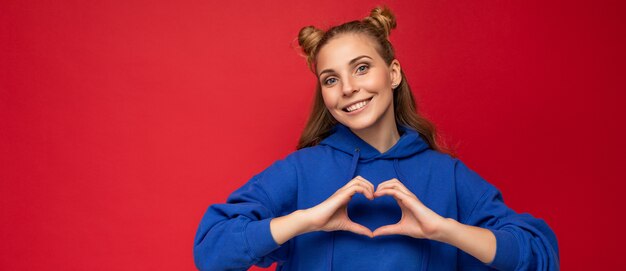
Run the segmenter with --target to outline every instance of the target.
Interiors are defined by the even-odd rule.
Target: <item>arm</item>
[[[339,189],[327,199],[321,203],[308,209],[300,210],[294,212],[286,216],[276,218],[271,221],[270,227],[273,238],[279,245],[298,235],[315,231],[335,231],[340,230],[353,232],[357,234],[365,235],[369,237],[373,237],[373,233],[367,228],[350,220],[347,213],[347,205],[354,194],[361,193],[371,200],[374,200],[374,187],[372,183],[360,176],[357,176]]]
[[[459,204],[459,222],[465,224],[483,228],[492,232],[496,239],[496,251],[493,261],[489,261],[489,265],[500,270],[560,270],[558,245],[556,236],[544,220],[536,218],[529,214],[518,214],[504,203],[501,193],[492,185],[487,182],[457,159],[455,166],[455,174]]]
[[[416,238],[424,238],[444,242],[456,247],[484,263],[500,270],[559,270],[558,247],[554,233],[543,220],[535,218],[527,214],[517,214],[503,203],[501,195],[497,189],[485,181],[458,160],[455,171],[459,204],[460,220],[447,219],[440,216],[421,203],[417,197],[396,179],[389,180],[380,184],[375,192],[375,196],[389,195],[394,197],[398,202],[403,214],[401,219],[397,224],[384,226],[374,231],[374,235],[404,234]],[[461,266],[465,266],[464,260],[472,260],[461,255]]]
[[[296,236],[309,232],[308,227],[308,223],[305,222],[306,216],[303,210],[298,210],[285,216],[275,218],[271,220],[270,225],[270,230],[272,234],[273,238],[277,244],[281,245]]]
[[[270,230],[270,222],[273,218],[290,212],[295,209],[295,199],[297,182],[295,170],[291,164],[284,160],[280,160],[252,178],[245,184],[230,195],[225,204],[215,204],[210,206],[202,218],[195,237],[194,246],[194,258],[197,268],[201,270],[246,270],[253,265],[266,267],[277,261],[284,261],[289,253],[288,246],[280,246],[273,240]]]
[[[471,255],[484,263],[491,263],[495,257],[496,251],[496,237],[491,231],[483,228],[462,224],[453,219],[448,218],[439,231],[433,239],[442,242],[449,244],[458,248]]]

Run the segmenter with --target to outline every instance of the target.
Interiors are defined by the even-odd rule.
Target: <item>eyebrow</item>
[[[372,58],[366,55],[361,55],[349,61],[348,65],[352,65],[353,64],[359,60],[363,58],[367,58],[372,59]],[[330,73],[334,71],[331,69],[326,69],[322,71],[318,74],[318,77],[322,77],[320,76],[325,73]]]

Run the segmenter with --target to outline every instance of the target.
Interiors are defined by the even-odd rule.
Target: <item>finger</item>
[[[366,181],[363,177],[359,176],[357,176],[351,180],[347,183],[341,188],[347,188],[357,183],[360,183],[367,184],[363,181]],[[366,184],[365,186],[367,186]]]
[[[405,185],[395,178],[388,181],[386,181],[378,185],[377,190],[380,190],[388,188],[394,188],[399,190],[409,195],[414,195]]]
[[[347,187],[348,188],[351,186],[355,186],[356,185],[361,186],[365,188],[369,191],[368,198],[368,199],[373,200],[374,196],[373,198],[374,191],[373,186],[371,183],[360,176],[357,176],[353,181],[349,182],[350,186]]]
[[[402,184],[401,183],[398,179],[394,178],[391,179],[383,182],[378,185],[377,190],[381,188],[383,186],[385,186],[391,184],[398,183]]]
[[[403,234],[401,226],[397,224],[392,224],[394,225],[388,225],[378,228],[373,232],[373,236],[393,235],[399,234]]]
[[[400,181],[396,178],[392,178],[390,179],[389,179],[383,182],[381,182],[381,184],[393,182],[398,182]]]
[[[400,190],[404,189],[404,186],[401,185],[396,182],[389,182],[381,184],[377,187],[377,190],[380,190],[390,188],[394,188]]]
[[[355,177],[358,178],[368,185],[371,188],[372,192],[372,194],[375,190],[375,188],[373,184],[368,180],[359,175],[359,176]]]
[[[340,189],[347,189],[352,186],[356,185],[360,185],[367,188],[369,191],[370,189],[372,196],[374,192],[374,188],[373,184],[362,177],[360,176],[356,176],[355,178],[350,181],[343,187]],[[371,200],[374,198],[368,198]]]
[[[379,190],[390,189],[394,189],[402,192],[408,195],[414,196],[414,194],[407,188],[403,185],[398,183],[388,183],[378,187],[377,191]]]
[[[375,197],[378,197],[386,195],[394,197],[397,201],[404,203],[405,205],[412,199],[417,199],[398,190],[391,188],[385,188],[387,189],[377,190],[374,194]]]
[[[373,234],[370,229],[361,225],[357,223],[351,222],[349,222],[346,226],[346,230],[354,233],[364,235],[370,237],[370,238],[373,237]]]
[[[360,193],[364,195],[369,198],[374,198],[373,193],[370,192],[363,187],[358,185],[354,185],[346,188],[342,188],[338,190],[327,200],[327,204],[329,204],[333,210],[338,208],[344,205],[351,200],[352,196],[356,193]]]
[[[357,192],[362,194],[371,200],[375,198],[374,197],[373,191],[372,191],[367,188],[357,184],[347,188],[348,189],[344,190],[346,194],[350,197],[351,197]]]
[[[420,214],[424,214],[431,210],[427,207],[418,199],[414,196],[407,195],[404,193],[394,189],[386,189],[375,192],[375,196],[378,197],[385,195],[393,196],[397,201],[408,208],[411,212],[417,216]]]
[[[356,182],[358,181],[355,179],[353,179],[348,182],[342,187],[340,188],[342,189],[346,189],[351,186],[354,185],[355,181]]]

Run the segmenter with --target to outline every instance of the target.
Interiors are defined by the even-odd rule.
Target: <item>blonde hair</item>
[[[315,60],[320,49],[332,39],[340,35],[349,33],[366,35],[375,42],[377,52],[389,66],[395,58],[395,52],[388,38],[392,29],[396,27],[396,20],[394,15],[388,7],[377,7],[370,11],[370,15],[360,20],[351,21],[340,25],[334,26],[325,31],[312,26],[303,27],[300,31],[298,37],[300,47],[305,56],[309,68],[317,77]],[[402,82],[393,92],[394,112],[396,123],[409,126],[415,129],[429,145],[434,150],[454,156],[456,155],[446,146],[440,143],[434,124],[418,113],[415,100],[403,70],[401,70]],[[309,118],[300,138],[297,149],[308,147],[316,145],[329,135],[331,129],[337,122],[325,106],[323,99],[319,80],[317,80],[315,95],[311,112]]]

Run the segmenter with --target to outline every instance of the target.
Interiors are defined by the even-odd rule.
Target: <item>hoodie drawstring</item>
[[[356,169],[360,155],[360,150],[359,148],[355,148],[352,162],[350,172],[349,172],[350,174],[347,179],[348,181],[354,178],[356,173]]]
[[[395,158],[394,161],[393,166],[394,164],[394,170],[396,174],[398,180],[403,181],[403,176],[400,176],[400,174],[398,158]]]

